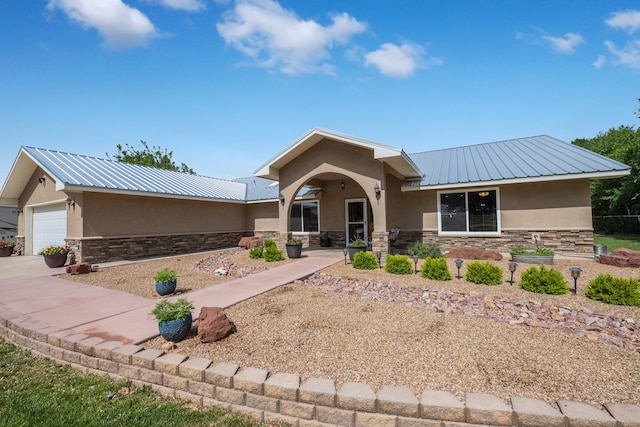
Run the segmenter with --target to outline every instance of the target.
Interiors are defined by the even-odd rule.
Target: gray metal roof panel
[[[628,166],[593,152],[548,136],[537,136],[461,147],[409,154],[411,158],[424,174],[420,186],[431,186],[486,182],[511,179],[558,176],[629,170]]]
[[[31,147],[23,147],[24,151],[28,153],[39,165],[65,186],[75,186],[116,191],[130,191],[161,195],[232,201],[245,201],[246,185],[242,183],[195,175],[93,157],[78,155]]]

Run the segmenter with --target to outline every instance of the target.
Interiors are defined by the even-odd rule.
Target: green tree
[[[599,134],[593,139],[576,139],[571,143],[631,166],[631,174],[620,178],[593,180],[591,186],[592,209],[595,216],[614,215],[625,215],[636,214],[640,212],[640,129],[635,130],[633,126],[621,126],[616,129],[612,128],[608,132]]]
[[[166,149],[162,150],[160,147],[152,146],[150,149],[146,141],[140,140],[142,148],[138,149],[126,144],[124,149],[120,143],[116,147],[118,151],[113,157],[117,161],[154,167],[196,175],[196,172],[183,163],[178,167],[172,159],[173,152]],[[108,152],[106,156],[110,157]]]

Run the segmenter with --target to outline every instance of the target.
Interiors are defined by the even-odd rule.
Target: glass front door
[[[347,245],[356,240],[362,240],[368,242],[367,217],[366,199],[352,199],[345,201],[346,205],[346,241]]]

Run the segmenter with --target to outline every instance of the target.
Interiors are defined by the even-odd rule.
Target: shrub
[[[465,279],[471,282],[476,283],[490,285],[497,285],[501,283],[503,272],[502,268],[487,261],[488,262],[473,261],[467,265],[467,271],[466,269]]]
[[[252,259],[258,259],[263,258],[263,249],[260,247],[254,247],[249,250],[249,257]]]
[[[185,298],[181,298],[174,302],[165,299],[159,302],[151,312],[155,317],[157,322],[176,320],[184,318],[188,316],[195,307]]]
[[[566,294],[570,290],[567,282],[562,275],[559,270],[553,268],[549,269],[542,264],[539,268],[535,266],[529,268],[521,274],[521,280],[520,287],[531,292],[557,295]]]
[[[590,281],[585,294],[591,299],[604,302],[608,304],[622,305],[627,306],[640,306],[640,280],[632,279],[616,278],[608,274],[600,274],[594,280]]]
[[[410,256],[417,256],[422,259],[429,258],[438,258],[442,256],[440,248],[434,243],[425,243],[417,241],[409,247],[407,251]]]
[[[348,247],[353,248],[365,248],[367,247],[367,243],[364,241],[360,239],[359,240],[355,240],[349,243]]]
[[[422,277],[429,279],[441,281],[452,280],[452,276],[448,268],[445,257],[439,257],[433,258],[429,257],[424,260],[420,271]]]
[[[277,247],[274,242],[273,245],[266,246],[266,244],[265,243],[265,248],[263,254],[263,256],[266,262],[271,262],[284,260],[285,259],[283,253],[283,251],[277,248]]]
[[[379,267],[376,256],[373,253],[361,251],[363,252],[358,252],[354,254],[354,258],[352,264],[353,268],[360,269],[370,270],[375,269]]]
[[[173,281],[177,279],[177,274],[175,270],[169,268],[165,268],[163,269],[158,271],[154,276],[154,281],[164,283]]]
[[[387,255],[385,262],[385,270],[390,273],[395,274],[412,274],[414,269],[413,263],[408,257],[400,255]]]
[[[274,240],[270,239],[269,239],[264,242],[264,248],[265,250],[269,248],[277,248],[277,246]]]

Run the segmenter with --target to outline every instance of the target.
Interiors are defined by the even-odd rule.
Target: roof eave
[[[622,177],[630,174],[631,169],[626,170],[573,174],[568,174],[549,176],[545,176],[521,178],[467,182],[449,183],[445,184],[427,185],[419,185],[406,184],[401,187],[402,192],[429,190],[437,190],[462,188],[515,184],[560,181],[566,180],[587,179],[612,179]]]
[[[247,200],[228,198],[219,198],[191,196],[179,194],[166,193],[131,190],[116,189],[84,186],[80,185],[63,185],[63,190],[69,192],[87,192],[102,193],[124,195],[140,196],[189,200],[212,202],[234,203],[245,204]]]

